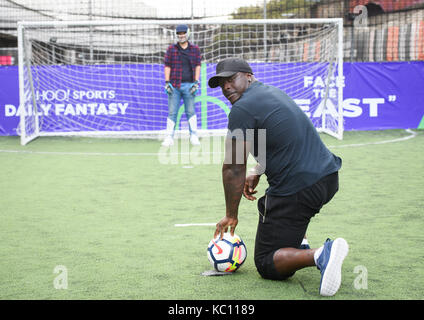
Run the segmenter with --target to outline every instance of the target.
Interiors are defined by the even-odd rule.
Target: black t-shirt
[[[255,81],[233,105],[229,115],[228,127],[230,135],[236,129],[241,129],[245,134],[245,140],[253,140],[254,135],[246,134],[248,132],[255,131],[257,136],[259,131],[266,132],[266,148],[258,146],[259,155],[254,153],[255,158],[265,170],[269,185],[266,194],[274,196],[285,196],[293,194],[315,183],[325,176],[338,171],[341,167],[342,160],[329,151],[322,141],[317,131],[310,120],[291,98],[280,89]],[[261,148],[266,155],[261,154]]]
[[[178,43],[178,48],[180,55],[182,63],[182,81],[180,82],[193,82],[193,73],[190,61],[188,46],[185,50]]]

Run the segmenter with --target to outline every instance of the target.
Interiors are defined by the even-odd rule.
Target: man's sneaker
[[[200,145],[200,143],[199,139],[196,134],[192,134],[190,137],[190,141],[192,145]]]
[[[323,296],[333,296],[338,290],[341,284],[341,273],[342,265],[343,261],[347,255],[348,251],[348,245],[346,241],[342,238],[338,238],[333,241],[329,239],[325,242],[321,252],[319,256],[316,260],[316,264],[321,273],[320,294]]]
[[[174,143],[173,137],[171,136],[167,136],[162,143],[162,146],[167,147],[172,146]]]

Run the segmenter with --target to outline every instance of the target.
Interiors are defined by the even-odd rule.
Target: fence
[[[145,1],[129,0],[112,1],[106,0],[63,0],[59,1],[53,0],[0,0],[0,48],[16,47],[16,22],[24,20],[40,21],[59,20],[134,19],[162,19],[166,25],[166,19],[187,19],[188,24],[192,19],[224,18],[235,19],[327,18],[342,17],[344,21],[344,61],[407,61],[424,60],[424,0],[283,0],[254,0],[235,1],[218,0],[212,1],[203,0]],[[268,56],[271,60],[283,51],[290,40],[290,34],[281,34],[281,44],[267,43]],[[0,54],[0,65],[17,64],[13,54],[4,54],[2,50]]]

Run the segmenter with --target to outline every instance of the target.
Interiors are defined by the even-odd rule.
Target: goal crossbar
[[[202,25],[206,24],[217,25],[227,24],[231,25],[252,24],[318,24],[331,23],[343,25],[343,18],[313,18],[309,19],[305,18],[306,19],[250,19],[228,20],[212,20],[208,21],[196,20],[130,20],[123,20],[118,19],[116,20],[88,20],[68,21],[64,20],[56,21],[19,21],[17,26],[28,27],[66,27],[89,26],[109,26],[132,25],[176,25],[180,24],[195,25]]]

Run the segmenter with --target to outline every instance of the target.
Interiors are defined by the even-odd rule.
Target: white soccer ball
[[[210,241],[207,250],[207,255],[209,260],[211,264],[217,271],[224,272],[235,272],[244,262],[246,258],[247,254],[246,246],[242,240],[239,236],[235,234],[232,237],[230,233],[224,233],[223,239],[221,241],[220,236]]]

